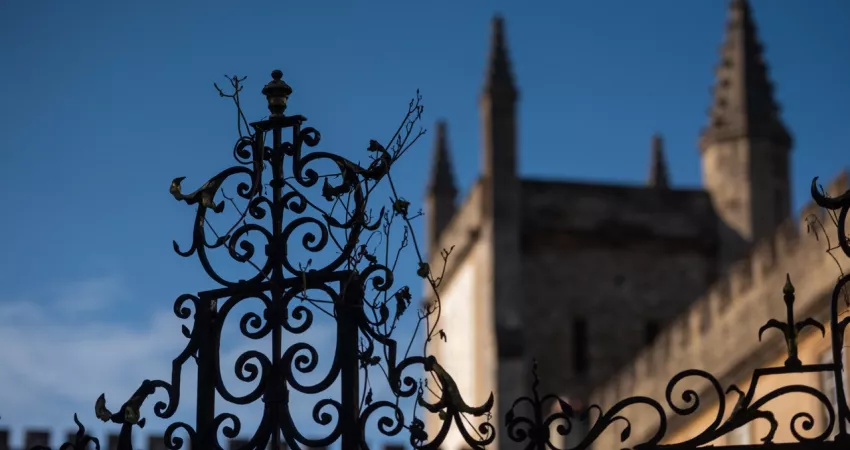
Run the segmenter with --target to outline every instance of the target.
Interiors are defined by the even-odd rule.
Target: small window
[[[588,366],[588,353],[587,324],[585,318],[575,318],[573,325],[573,350],[574,368],[575,372],[581,374],[586,373]]]
[[[646,323],[645,327],[645,331],[644,340],[646,345],[653,343],[658,335],[660,331],[660,327],[657,321],[651,320]]]

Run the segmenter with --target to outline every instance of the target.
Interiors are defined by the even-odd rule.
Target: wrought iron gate
[[[340,443],[342,450],[366,449],[364,424],[375,415],[380,433],[392,437],[406,431],[411,448],[437,449],[452,426],[458,427],[471,448],[484,448],[495,440],[496,428],[486,421],[470,430],[464,416],[488,417],[494,397],[478,407],[465,404],[452,379],[433,357],[401,355],[397,343],[386,330],[391,315],[386,305],[365,305],[365,290],[388,292],[393,284],[392,268],[367,259],[358,247],[362,234],[378,229],[383,212],[373,219],[367,209],[370,187],[385,177],[396,156],[373,140],[369,148],[373,161],[365,168],[334,153],[304,151],[319,144],[320,132],[304,125],[306,117],[284,114],[291,91],[278,70],[263,90],[271,114],[267,119],[250,124],[251,131],[237,141],[233,155],[239,164],[220,172],[191,194],[182,194],[180,177],[173,181],[170,192],[178,200],[197,206],[191,246],[183,251],[175,242],[175,251],[186,258],[196,253],[204,270],[221,288],[178,297],[173,310],[181,320],[194,316],[194,327],[182,329],[189,342],[174,360],[171,381],[146,380],[115,413],[108,409],[103,395],[96,402],[97,417],[121,425],[118,449],[131,450],[133,429],[146,423],[140,409],[149,395],[161,389],[168,399],[155,404],[152,411],[159,419],[171,418],[179,406],[181,368],[192,358],[198,365],[197,405],[194,425],[176,421],[165,432],[168,448],[222,449],[217,437],[220,429],[225,438],[235,438],[242,427],[234,414],[217,412],[216,395],[235,405],[262,403],[263,417],[245,449],[310,448]],[[747,393],[733,386],[725,391],[715,376],[700,370],[685,370],[668,382],[666,403],[677,415],[692,415],[700,406],[696,392],[684,392],[685,408],[673,403],[671,393],[678,382],[692,376],[710,381],[720,400],[718,415],[705,431],[684,443],[664,444],[668,418],[660,402],[646,396],[624,399],[606,411],[593,405],[581,414],[555,395],[540,396],[535,379],[531,396],[520,399],[513,405],[530,404],[532,413],[528,417],[513,409],[506,413],[507,427],[501,441],[513,441],[528,449],[553,448],[555,434],[568,435],[578,420],[589,421],[588,432],[576,449],[590,448],[601,433],[617,422],[624,424],[623,440],[628,439],[629,421],[620,413],[637,403],[650,407],[658,413],[659,426],[654,435],[634,449],[695,449],[754,420],[767,420],[772,428],[761,444],[773,448],[829,449],[850,448],[847,426],[850,415],[842,375],[844,332],[850,318],[839,319],[839,297],[850,276],[841,276],[832,293],[829,327],[833,361],[827,364],[803,364],[797,357],[797,334],[807,325],[826,333],[823,325],[811,319],[794,321],[794,288],[789,278],[783,290],[787,313],[786,321],[771,320],[758,333],[774,328],[785,334],[788,356],[784,366],[756,369]],[[240,355],[236,366],[243,381],[258,381],[256,388],[244,396],[233,395],[222,381],[219,360],[222,324],[234,307],[247,298],[263,302],[263,314],[246,313],[240,321],[240,333],[253,340],[272,338],[271,356],[253,350]],[[293,301],[313,289],[329,295],[338,338],[330,370],[318,383],[307,385],[293,377],[294,371],[305,373],[315,369],[319,351],[307,342],[284,343],[283,330],[297,336],[312,327],[313,311]],[[373,363],[378,346],[383,350],[389,383],[395,398],[414,398],[429,413],[438,415],[445,422],[437,436],[428,436],[416,414],[406,416],[397,402],[385,400],[364,402],[360,394],[360,368]],[[771,412],[761,409],[768,401],[790,393],[810,394],[825,406],[829,419],[818,436],[804,437],[797,426],[809,431],[816,421],[809,413],[798,413],[790,425],[797,444],[771,444],[777,423]],[[248,204],[236,226],[210,243],[206,231],[207,213],[221,213],[225,203],[214,200],[224,180],[236,176],[244,177],[236,192]],[[333,410],[338,420],[324,438],[308,439],[294,423],[289,397],[293,393],[326,394],[339,379],[339,399],[320,400],[312,412],[316,423],[331,425]],[[337,165],[339,185],[323,178],[322,196],[331,203],[346,195],[351,207],[344,221],[322,213],[321,219],[304,214],[310,207],[322,212],[298,189],[316,186],[322,177],[307,165],[322,160]],[[786,386],[755,399],[755,388],[762,377],[805,372],[829,372],[836,380],[838,403],[810,386]],[[319,234],[307,233],[300,244],[309,252],[320,252],[332,242],[339,254],[323,267],[305,267],[290,260],[289,237],[302,225],[310,225]],[[216,271],[207,251],[223,247],[234,261],[245,262],[261,253],[265,259],[251,278],[232,280]],[[836,212],[840,250],[850,258],[850,245],[845,232],[850,192],[832,199],[820,192],[814,179],[811,194],[819,206]],[[422,394],[422,385],[404,372],[419,366],[442,386],[435,403],[429,403]],[[79,430],[76,441],[61,449],[84,449],[92,441],[75,415]],[[267,244],[261,249],[243,238],[250,232],[261,236]],[[738,399],[727,419],[726,392],[737,392]],[[411,298],[404,288],[394,295],[402,309]],[[271,228],[242,220],[248,216],[256,220],[271,217]],[[395,203],[393,213],[406,214],[407,204]],[[346,239],[334,242],[331,230],[343,231]],[[365,314],[370,307],[380,311],[376,320]],[[411,104],[410,114],[422,112],[417,102]],[[559,405],[557,412],[546,415],[552,402]],[[188,442],[174,435],[179,429],[188,436]],[[826,440],[836,426],[838,431],[833,441]],[[263,188],[268,174],[270,194]]]

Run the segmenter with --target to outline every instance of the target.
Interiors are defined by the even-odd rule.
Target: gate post
[[[198,374],[196,424],[196,441],[197,448],[192,450],[211,449],[216,441],[213,426],[215,417],[216,369],[215,358],[219,357],[216,352],[218,347],[214,341],[218,334],[214,332],[217,309],[217,302],[215,297],[199,293],[200,305],[196,314],[195,326],[199,344],[197,358]]]
[[[337,309],[338,337],[341,368],[341,413],[340,417],[342,434],[341,439],[342,450],[356,450],[360,447],[361,435],[359,404],[359,322],[362,311],[363,292],[358,274],[355,271],[341,281],[341,305]]]

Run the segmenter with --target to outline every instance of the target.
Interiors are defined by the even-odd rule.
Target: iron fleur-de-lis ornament
[[[795,324],[793,306],[795,299],[795,289],[790,279],[790,275],[786,273],[786,282],[783,288],[784,299],[786,307],[787,321],[784,323],[772,318],[763,326],[759,330],[759,340],[761,341],[763,332],[771,328],[779,329],[784,335],[788,352],[788,357],[784,364],[788,368],[800,368],[802,364],[798,357],[798,344],[797,339],[800,332],[808,326],[814,327],[820,330],[825,337],[825,328],[821,323],[812,318],[808,318],[796,323]]]

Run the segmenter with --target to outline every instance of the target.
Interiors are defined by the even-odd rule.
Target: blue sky
[[[479,126],[477,110],[492,15],[500,11],[506,19],[508,44],[520,93],[519,118],[520,170],[524,176],[592,180],[615,183],[642,183],[647,175],[650,135],[663,133],[674,186],[699,186],[698,130],[704,123],[726,15],[726,1],[649,1],[541,2],[532,7],[509,1],[353,2],[6,1],[0,3],[1,92],[4,110],[0,127],[0,194],[4,209],[0,232],[5,238],[0,260],[0,358],[0,417],[16,434],[23,426],[71,427],[71,414],[77,410],[87,424],[96,425],[90,408],[100,391],[120,404],[143,378],[166,378],[168,362],[182,347],[179,322],[170,311],[177,295],[216,287],[203,273],[197,261],[174,255],[171,240],[188,245],[193,212],[172,199],[166,190],[173,177],[187,176],[186,187],[192,189],[230,163],[235,136],[233,106],[216,94],[212,84],[225,82],[223,74],[247,75],[244,105],[249,118],[258,119],[266,113],[259,91],[273,68],[281,68],[294,91],[288,112],[304,114],[322,133],[322,148],[360,159],[369,139],[385,140],[395,128],[416,88],[422,91],[426,127],[445,117],[459,183],[465,190],[479,173]],[[849,162],[850,123],[850,4],[843,0],[753,0],[755,15],[784,118],[796,139],[792,172],[795,210],[807,200],[807,186],[813,176],[830,178]],[[423,192],[431,142],[428,135],[397,167],[401,194],[417,203]],[[406,269],[398,282],[421,292],[418,280]],[[161,432],[165,424],[150,421],[150,429]]]

